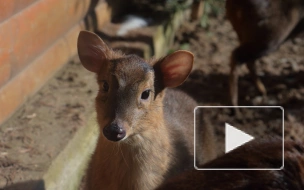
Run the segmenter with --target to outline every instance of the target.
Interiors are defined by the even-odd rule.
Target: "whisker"
[[[123,159],[125,162],[128,168],[129,169],[130,169],[128,164],[125,158],[122,150],[120,144],[118,144],[118,146],[121,152]]]

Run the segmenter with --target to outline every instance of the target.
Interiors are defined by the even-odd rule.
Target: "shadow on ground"
[[[194,70],[190,75],[188,79],[180,88],[181,89],[193,97],[197,101],[206,105],[230,105],[229,84],[229,76],[224,74],[204,74],[204,72],[200,70]],[[271,98],[276,103],[274,104],[282,106],[285,108],[299,108],[304,106],[304,100],[301,93],[300,89],[303,89],[304,83],[304,71],[296,72],[291,74],[276,76],[270,75],[266,75],[261,78],[268,92],[268,98]],[[266,102],[256,103],[254,99],[259,96],[261,96],[255,87],[250,76],[246,75],[239,78],[239,105],[272,105],[272,102]],[[290,93],[293,89],[295,92],[291,94]]]
[[[8,186],[1,188],[0,189],[1,190],[46,190],[45,185],[43,180],[35,180],[33,181],[27,181],[13,184],[13,185]]]

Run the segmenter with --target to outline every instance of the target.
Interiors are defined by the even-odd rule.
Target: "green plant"
[[[209,18],[210,16],[214,17],[218,17],[217,16],[224,13],[225,7],[224,9],[225,1],[226,0],[204,0],[204,12],[200,20],[200,23],[201,27],[206,28],[208,27],[209,23]]]
[[[164,11],[171,12],[175,12],[181,10],[183,10],[191,6],[191,1],[187,0],[132,0],[133,4],[139,8],[139,9],[143,9],[147,8],[151,10]]]

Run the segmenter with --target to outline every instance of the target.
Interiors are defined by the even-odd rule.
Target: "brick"
[[[0,22],[5,19],[9,16],[13,14],[14,10],[14,1],[0,1]]]
[[[23,10],[19,13],[8,19],[0,25],[1,39],[5,39],[3,44],[1,40],[2,46],[6,49],[12,49],[13,51],[9,53],[9,58],[3,58],[0,53],[0,60],[4,59],[4,64],[10,63],[12,70],[12,77],[19,73],[23,69],[38,55],[48,47],[59,37],[67,31],[76,23],[80,21],[83,17],[88,9],[89,4],[89,0],[80,1],[76,0],[65,1],[59,0],[41,0]]]
[[[16,27],[17,26],[16,23],[12,22],[8,23],[2,28],[1,26],[3,25],[0,25],[0,39],[1,43],[0,50],[0,66],[4,64],[9,64],[10,55],[12,54],[13,50],[14,36],[16,35],[16,31],[14,30]],[[8,32],[9,31],[11,32]]]
[[[1,1],[0,2],[0,22],[1,22],[19,11],[30,5],[37,0],[3,0]]]
[[[11,73],[11,65],[9,64],[2,64],[4,65],[0,66],[0,86],[4,84],[10,77]]]
[[[29,96],[33,95],[54,73],[63,65],[68,62],[69,59],[76,54],[76,42],[79,31],[84,28],[83,24],[78,24],[71,29],[68,33],[58,40],[46,51],[40,56],[31,63],[27,68],[8,83],[4,87],[0,89],[0,124],[13,114],[15,110],[27,100]]]
[[[109,4],[107,4],[103,2],[104,3],[100,3],[96,6],[95,11],[97,19],[97,29],[100,30],[101,30],[104,25],[111,20],[111,12],[112,12],[110,7],[107,5]]]
[[[90,0],[85,0],[81,1],[77,0],[66,1],[52,0],[41,0],[35,3],[1,23],[0,24],[0,39],[1,43],[0,52],[0,125],[13,114],[15,110],[19,107],[45,83],[57,70],[73,56],[77,55],[77,38],[80,30],[85,29],[83,21],[79,25],[79,22],[86,13]],[[109,21],[111,12],[106,3],[102,1],[95,7],[95,11],[102,12],[97,14],[98,27]]]

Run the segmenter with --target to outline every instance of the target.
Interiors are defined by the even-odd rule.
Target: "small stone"
[[[255,97],[252,101],[253,105],[258,105],[262,103],[263,101],[263,97],[262,96],[259,96]]]

